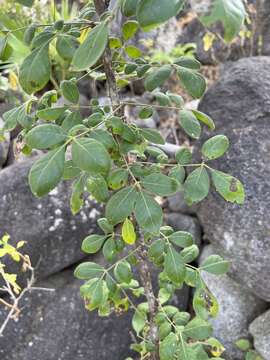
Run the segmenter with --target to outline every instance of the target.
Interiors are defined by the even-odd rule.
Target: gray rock
[[[205,236],[212,243],[219,247],[221,254],[232,262],[230,274],[237,281],[247,287],[257,296],[270,301],[270,285],[269,281],[270,265],[269,259],[270,255],[270,223],[267,209],[270,201],[270,184],[268,180],[270,176],[269,157],[270,145],[269,141],[270,135],[269,121],[270,111],[270,59],[266,57],[255,58],[243,59],[231,66],[229,70],[225,72],[219,82],[208,91],[202,101],[199,109],[209,114],[216,121],[217,133],[223,133],[229,137],[231,145],[228,154],[220,159],[211,163],[213,167],[233,175],[240,179],[244,184],[246,192],[246,200],[243,206],[226,203],[218,194],[213,192],[207,199],[200,204],[198,211],[199,220],[203,227]]]
[[[24,240],[28,242],[23,249],[24,253],[28,254],[34,267],[36,267],[36,276],[40,278],[56,272],[80,260],[84,255],[80,250],[82,239],[88,234],[97,231],[96,220],[97,216],[101,213],[101,209],[94,203],[88,202],[78,215],[73,216],[69,207],[69,203],[71,188],[70,183],[66,182],[62,182],[59,186],[48,195],[40,199],[34,197],[29,188],[27,177],[30,168],[36,158],[28,161],[10,166],[0,172],[0,235],[6,233],[10,234],[12,244],[16,243],[20,240]],[[12,263],[11,270],[16,271],[15,265]]]
[[[188,206],[185,201],[183,192],[180,192],[168,198],[168,203],[169,209],[173,211],[174,212],[179,212],[183,214],[191,214],[191,215],[195,214],[196,211],[194,206]]]
[[[252,322],[249,328],[250,332],[252,335],[254,339],[254,346],[258,353],[266,360],[270,359],[270,311],[267,311]]]
[[[221,276],[216,276],[206,272],[202,272],[202,276],[208,287],[215,297],[217,298],[220,308],[217,318],[210,320],[213,326],[214,332],[214,336],[222,342],[226,350],[222,356],[227,360],[243,360],[244,356],[242,352],[235,347],[234,343],[241,338],[248,338],[249,336],[248,327],[251,321],[259,314],[266,309],[266,303],[253,295],[244,287],[238,284],[227,275]],[[205,248],[201,256],[200,262],[211,254],[217,253],[211,245]]]
[[[187,215],[176,213],[168,213],[165,218],[166,220],[166,224],[174,228],[175,231],[179,231],[178,230],[190,232],[193,236],[196,244],[199,246],[201,243],[201,228],[199,223],[197,219],[193,217]]]
[[[22,311],[18,322],[11,321],[7,327],[3,338],[0,338],[0,360],[72,360],[77,359],[88,360],[123,360],[130,355],[129,346],[132,341],[129,332],[131,314],[113,315],[107,318],[100,318],[97,313],[87,311],[84,307],[83,301],[79,292],[80,282],[74,279],[71,271],[66,271],[50,278],[46,281],[37,285],[49,288],[54,288],[55,292],[41,291],[35,290],[25,296],[22,300],[21,307]],[[0,307],[0,323],[1,325],[7,313]]]

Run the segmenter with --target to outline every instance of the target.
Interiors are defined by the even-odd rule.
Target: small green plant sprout
[[[19,126],[22,151],[30,154],[32,149],[46,150],[45,154],[34,163],[29,174],[29,184],[34,195],[40,197],[45,196],[64,180],[72,180],[71,210],[75,215],[84,204],[85,195],[104,205],[104,216],[98,220],[100,233],[88,235],[83,241],[82,250],[91,256],[101,251],[106,261],[106,265],[94,262],[94,258],[80,264],[75,271],[75,277],[85,281],[81,288],[81,294],[89,311],[98,311],[100,316],[108,316],[113,312],[133,311],[132,327],[134,332],[132,349],[139,353],[142,360],[201,360],[215,358],[219,360],[224,348],[212,335],[213,330],[208,318],[218,316],[218,302],[207,287],[201,275],[205,271],[217,275],[226,273],[230,264],[218,255],[209,256],[198,269],[195,262],[199,254],[199,249],[190,233],[176,230],[164,224],[162,204],[164,198],[182,191],[188,205],[199,203],[207,197],[211,188],[227,201],[238,204],[244,203],[244,188],[240,181],[232,176],[214,168],[213,160],[220,158],[229,150],[229,139],[223,135],[214,135],[202,144],[200,161],[193,162],[193,155],[189,148],[180,145],[172,158],[166,152],[165,140],[158,130],[140,127],[126,116],[124,109],[127,102],[121,97],[120,89],[138,79],[144,82],[145,91],[155,99],[151,104],[134,100],[131,105],[139,108],[138,119],[147,121],[155,111],[169,108],[177,113],[179,125],[191,139],[199,139],[205,127],[213,131],[216,125],[208,115],[196,110],[187,110],[181,96],[167,91],[166,82],[173,76],[192,98],[200,99],[206,91],[206,82],[200,71],[200,64],[194,57],[182,56],[166,63],[148,59],[130,41],[138,30],[146,31],[167,21],[179,13],[186,1],[180,0],[122,0],[109,7],[109,1],[95,0],[87,3],[72,21],[49,24],[45,28],[36,24],[37,29],[31,40],[31,52],[20,65],[19,79],[26,101],[3,115],[7,132]],[[104,106],[98,99],[92,99],[88,106],[92,114],[84,119],[80,114],[78,80],[83,76],[92,76],[106,82],[109,104]],[[75,75],[74,79],[65,79],[52,90],[44,91],[51,78],[51,52],[53,48],[63,60],[67,60],[69,68]],[[193,311],[189,313],[171,305],[170,301],[177,290],[189,285],[193,290]],[[227,29],[225,35],[228,40],[238,29],[245,16],[242,0],[234,0],[238,5],[236,17],[234,7],[226,6],[226,19],[235,25],[233,29]],[[113,24],[119,11],[127,18],[118,37],[113,32]],[[216,0],[212,18],[220,19],[223,9]],[[55,106],[60,95],[65,99],[64,105]]]
[[[256,351],[252,349],[252,345],[250,341],[247,339],[238,339],[235,344],[237,348],[244,352],[245,354],[245,360],[263,360],[263,359]]]

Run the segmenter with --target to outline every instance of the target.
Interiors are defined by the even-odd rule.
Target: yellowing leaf
[[[210,50],[213,46],[213,44],[216,39],[216,35],[212,33],[208,32],[204,35],[203,40],[204,51],[206,51],[206,52]]]
[[[136,239],[136,235],[134,227],[132,222],[127,218],[126,219],[123,224],[122,229],[122,235],[123,239],[127,244],[131,245],[135,243]]]
[[[18,88],[18,78],[16,74],[12,71],[10,71],[9,74],[9,83],[12,90],[17,90]]]
[[[17,245],[17,249],[19,249],[25,245],[26,243],[26,241],[22,241],[24,240],[20,241],[19,241]]]
[[[4,278],[13,288],[15,293],[18,294],[19,294],[21,289],[19,285],[16,283],[17,279],[17,275],[16,274],[12,274],[4,273],[2,274]]]

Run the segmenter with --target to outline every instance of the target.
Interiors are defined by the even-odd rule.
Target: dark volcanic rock
[[[266,57],[243,59],[230,67],[223,75],[219,82],[208,91],[201,103],[200,110],[209,114],[217,123],[217,133],[224,133],[230,138],[231,146],[226,156],[212,163],[213,167],[238,177],[244,184],[246,192],[246,200],[243,206],[239,206],[226,203],[215,192],[199,206],[198,215],[204,229],[205,237],[220,249],[222,255],[232,261],[230,275],[257,295],[266,300],[270,301],[270,284],[269,280],[270,266],[270,225],[268,211],[270,199],[270,141],[270,129],[269,125],[270,117],[270,59]]]
[[[36,267],[35,273],[38,278],[44,277],[56,272],[80,260],[84,255],[80,249],[83,238],[89,234],[97,231],[96,220],[97,216],[101,213],[101,209],[94,203],[89,202],[77,216],[73,216],[69,207],[69,202],[71,187],[69,182],[62,182],[59,186],[48,195],[40,199],[36,198],[31,192],[28,183],[27,177],[30,167],[36,159],[32,159],[21,163],[10,166],[0,172],[0,235],[6,233],[10,234],[12,244],[16,243],[20,240],[24,240],[28,243],[23,247],[23,252],[29,255],[33,266]],[[7,267],[11,272],[16,271],[12,262],[12,267]]]
[[[235,342],[241,338],[249,338],[249,333],[248,328],[251,321],[260,314],[267,308],[267,304],[248,291],[247,291],[245,287],[238,284],[227,275],[221,276],[216,276],[206,272],[202,272],[203,279],[210,290],[215,296],[219,304],[219,312],[218,316],[210,321],[213,326],[213,336],[220,340],[226,349],[226,350],[222,356],[227,360],[244,360],[244,353],[235,347]],[[200,259],[200,263],[207,257],[213,254],[217,254],[216,249],[211,245],[205,247]]]
[[[85,308],[79,292],[80,282],[74,279],[71,271],[65,271],[38,285],[49,288],[55,288],[54,292],[36,290],[26,295],[21,304],[22,312],[18,322],[11,321],[7,326],[4,337],[0,338],[0,360],[87,360],[124,360],[129,354],[129,346],[132,341],[129,332],[130,326],[130,313],[119,316],[114,315],[107,318],[100,318],[96,312],[89,313]],[[0,311],[0,325],[7,314],[1,306]]]

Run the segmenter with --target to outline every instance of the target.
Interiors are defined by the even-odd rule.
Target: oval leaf
[[[77,71],[81,71],[89,69],[91,66],[95,65],[102,55],[106,47],[108,40],[108,28],[107,23],[103,22],[98,25],[91,31],[86,39],[80,46],[76,51],[74,55],[73,62],[72,62],[74,66]]]
[[[43,196],[47,194],[57,186],[61,179],[64,171],[65,157],[65,150],[64,146],[56,149],[49,152],[44,156],[35,162],[30,171],[29,176],[29,181],[31,190],[33,194],[39,197]]]
[[[189,205],[191,205],[198,202],[202,200],[207,196],[209,192],[210,184],[209,176],[205,168],[204,167],[200,167],[192,172],[193,173],[190,173],[185,182],[184,187],[184,195],[186,200]]]
[[[19,81],[23,89],[27,94],[31,94],[42,89],[46,85],[50,79],[51,71],[51,67],[48,50],[50,45],[46,44],[32,51],[24,60],[20,68],[19,75]]]
[[[146,189],[152,192],[157,195],[164,196],[168,196],[173,194],[176,193],[180,185],[176,179],[172,178],[160,173],[154,173],[144,178],[142,182],[142,186]]]
[[[52,124],[44,124],[33,128],[33,129],[28,132],[25,138],[25,139],[27,143],[31,148],[38,149],[47,149],[53,146],[58,145],[62,143],[66,140],[67,136],[63,129],[60,127],[56,125]]]
[[[142,27],[147,29],[165,22],[172,17],[176,16],[182,8],[185,1],[183,0],[172,0],[168,1],[160,0],[141,0],[137,7],[137,17],[138,21]]]
[[[185,110],[181,110],[179,113],[179,122],[182,127],[189,136],[193,138],[197,139],[200,137],[201,133],[201,126],[199,122],[195,116],[192,112],[193,111]]]
[[[137,193],[133,186],[132,188],[131,186],[121,190],[112,196],[108,202],[106,206],[106,218],[114,225],[120,223],[126,219],[132,212],[134,210],[136,198],[137,198]]]
[[[72,151],[72,157],[73,163],[81,169],[87,172],[95,174],[97,173],[105,175],[109,172],[111,166],[111,162],[110,157],[107,151],[103,145],[97,141],[93,139],[87,138],[81,138],[73,140]]]
[[[207,140],[203,145],[201,150],[204,157],[209,160],[217,159],[225,154],[229,147],[229,141],[227,137],[223,135],[217,135]]]
[[[144,192],[140,192],[137,199],[135,207],[135,216],[137,221],[139,225],[144,231],[152,233],[158,233],[162,224],[163,216],[162,210],[159,204],[150,196]]]

